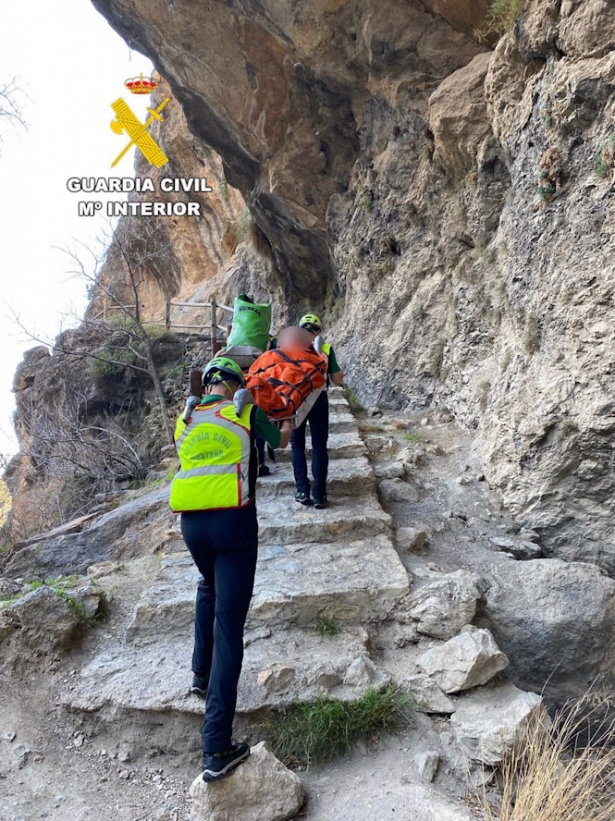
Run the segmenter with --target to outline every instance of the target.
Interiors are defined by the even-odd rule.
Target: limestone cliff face
[[[148,53],[182,105],[191,131],[221,153],[228,181],[241,190],[257,222],[273,246],[277,267],[285,277],[288,294],[311,299],[324,296],[335,271],[327,215],[332,196],[348,191],[352,169],[364,152],[362,133],[369,134],[374,100],[397,105],[396,96],[423,99],[447,74],[467,63],[481,48],[468,33],[484,18],[486,3],[433,2],[333,2],[322,0],[293,6],[283,2],[203,2],[182,5],[163,2],[97,0],[94,4],[134,47]]]
[[[446,404],[462,424],[475,429],[488,476],[521,521],[539,530],[547,549],[567,558],[586,558],[615,573],[615,543],[611,536],[615,415],[612,402],[613,298],[613,142],[615,7],[603,0],[528,0],[511,31],[491,52],[474,37],[485,18],[486,3],[310,0],[295,6],[273,0],[184,3],[94,0],[94,4],[132,45],[148,54],[174,90],[194,137],[219,151],[228,181],[239,189],[270,244],[292,314],[308,304],[327,311],[344,365],[366,399],[401,405]]]
[[[293,6],[273,0],[194,3],[94,0],[94,4],[132,45],[150,55],[174,94],[165,126],[156,135],[173,159],[165,174],[208,177],[214,192],[203,196],[204,218],[162,222],[166,254],[148,269],[143,292],[144,316],[157,319],[168,297],[229,300],[243,287],[277,304],[276,322],[295,318],[306,306],[323,312],[349,379],[366,401],[413,407],[446,406],[475,434],[488,479],[521,522],[540,531],[545,549],[564,558],[593,560],[615,574],[615,543],[611,536],[615,415],[612,402],[613,336],[613,207],[615,8],[602,0],[527,0],[511,32],[490,49],[475,37],[485,18],[487,2],[376,0],[350,3],[310,0]],[[255,256],[242,241],[250,219],[271,251],[273,265]],[[104,281],[120,291],[125,277],[114,243]],[[205,319],[188,310],[185,321]],[[88,317],[101,310],[95,300]],[[152,174],[138,163],[138,174]]]

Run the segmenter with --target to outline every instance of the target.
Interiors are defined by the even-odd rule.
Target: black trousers
[[[258,454],[259,462],[259,466],[265,465],[266,453],[266,444],[264,439],[257,435],[255,438]]]
[[[258,526],[255,503],[245,508],[193,512],[181,514],[181,531],[187,546],[202,576],[197,589],[195,619],[195,640],[192,664],[193,672],[200,676],[210,676],[202,735],[202,748],[204,752],[220,752],[230,748],[237,695],[237,688],[243,660],[243,630],[253,590],[258,544]]]
[[[305,448],[306,438],[306,429],[309,421],[312,444],[312,474],[314,480],[312,490],[312,494],[315,499],[325,499],[328,468],[328,454],[327,447],[329,423],[329,407],[327,393],[325,389],[318,398],[303,424],[294,430],[291,437],[292,461],[295,482],[297,491],[309,493],[310,489]]]

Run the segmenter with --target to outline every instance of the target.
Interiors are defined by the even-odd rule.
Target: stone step
[[[328,390],[329,405],[332,406],[344,407],[350,410],[350,406],[344,394],[344,390],[341,388],[330,387]]]
[[[374,485],[374,476],[372,467],[365,456],[360,456],[347,459],[342,458],[331,460],[329,467],[327,489],[330,497],[349,496],[355,496],[372,493]],[[272,464],[268,462],[271,472],[269,476],[259,479],[257,487],[257,501],[271,497],[293,496],[295,491],[294,478],[291,463],[285,462]]]
[[[286,545],[260,545],[254,593],[247,623],[273,626],[294,624],[305,625],[314,624],[319,616],[325,615],[337,622],[357,624],[384,619],[408,589],[408,576],[389,538],[383,534],[371,538],[342,543],[305,543]],[[160,636],[174,632],[180,639],[193,625],[195,592],[199,574],[186,550],[164,558],[156,582],[144,591],[135,608],[133,619],[127,630],[127,641],[143,643],[156,642]]]
[[[331,411],[329,419],[329,428],[330,434],[335,433],[350,432],[358,429],[355,417],[351,413]]]
[[[374,492],[362,496],[331,497],[327,508],[321,510],[300,505],[291,498],[281,511],[282,500],[275,497],[264,498],[258,501],[259,534],[261,544],[279,545],[298,544],[309,542],[319,542],[328,543],[342,540],[366,538],[388,532],[391,526],[391,516],[382,509]]]
[[[152,646],[115,645],[97,656],[74,677],[70,678],[60,698],[61,705],[72,713],[80,712],[80,726],[88,729],[88,735],[99,735],[99,743],[112,750],[120,745],[134,757],[165,753],[180,756],[197,751],[204,707],[204,701],[190,694],[192,635],[188,631],[181,639],[164,633]],[[363,641],[359,636],[344,632],[328,637],[320,637],[315,629],[289,629],[247,631],[244,660],[239,686],[235,733],[241,735],[259,723],[267,712],[327,695],[347,700],[359,698],[369,686],[381,686],[389,679],[384,670],[371,667]]]
[[[330,459],[343,458],[352,458],[358,456],[366,455],[367,451],[366,447],[356,428],[350,431],[330,433],[328,440],[328,451]],[[290,446],[285,449],[276,451],[276,460],[282,462],[291,460],[291,449]],[[311,439],[308,432],[306,439],[306,452],[311,454],[312,450]]]

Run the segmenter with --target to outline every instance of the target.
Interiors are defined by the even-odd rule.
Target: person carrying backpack
[[[291,437],[292,461],[296,489],[295,500],[305,506],[313,504],[315,508],[322,509],[327,505],[326,485],[328,472],[328,457],[327,446],[329,422],[329,406],[326,388],[320,395],[302,425],[294,430]],[[337,386],[342,385],[344,374],[338,364],[333,347],[327,343],[322,343],[320,349],[328,358],[327,384],[330,382]],[[308,331],[315,340],[322,332],[322,323],[315,314],[305,314],[300,321],[300,327]],[[310,426],[310,434],[312,442],[312,464],[313,486],[309,480],[305,447],[307,422]]]
[[[218,356],[210,361],[203,373],[204,398],[195,406],[190,407],[176,424],[175,441],[181,467],[171,485],[170,504],[172,510],[181,514],[181,533],[202,577],[197,589],[195,620],[195,641],[192,661],[193,679],[191,692],[207,697],[202,733],[202,779],[209,782],[224,778],[251,753],[248,744],[232,742],[231,736],[243,655],[243,630],[253,590],[258,546],[258,531],[255,492],[258,464],[255,436],[260,435],[272,448],[287,447],[293,424],[286,420],[279,429],[269,422],[264,412],[254,405],[233,401],[245,382],[241,367],[228,357]],[[250,398],[246,391],[242,398]]]

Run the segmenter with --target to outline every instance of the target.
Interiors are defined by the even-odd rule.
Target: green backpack
[[[267,347],[271,322],[271,304],[255,304],[246,294],[241,294],[235,299],[231,333],[227,341],[227,347],[238,346],[249,346],[264,351]]]

